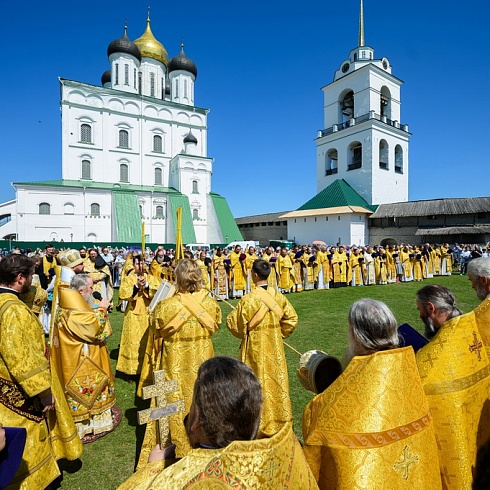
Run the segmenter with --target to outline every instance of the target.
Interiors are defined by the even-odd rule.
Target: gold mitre
[[[335,381],[342,372],[342,366],[340,361],[335,357],[329,355],[323,351],[315,350],[310,350],[302,355],[299,361],[297,371],[297,375],[302,385],[308,390],[318,394],[322,392]]]
[[[79,251],[75,249],[67,249],[69,250],[61,251],[56,257],[61,266],[66,267],[72,268],[82,263],[84,259],[80,257]]]

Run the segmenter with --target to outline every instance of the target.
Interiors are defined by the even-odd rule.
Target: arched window
[[[335,174],[338,172],[338,154],[337,150],[333,149],[327,152],[326,161],[326,175],[330,175]]]
[[[129,182],[129,168],[127,164],[121,164],[120,167],[120,182]]]
[[[199,193],[198,186],[198,182],[199,181],[195,180],[193,181],[192,182],[192,193]]]
[[[162,177],[162,170],[160,167],[156,167],[155,170],[155,185],[163,185],[162,182],[163,182]]]
[[[39,204],[39,214],[42,215],[50,215],[50,204],[44,202]]]
[[[82,167],[81,178],[86,180],[90,180],[91,178],[91,164],[90,160],[82,160]]]
[[[401,174],[403,174],[403,150],[401,146],[398,144],[395,148],[395,172]]]
[[[122,148],[129,148],[129,134],[127,130],[120,130],[119,133],[119,147]]]
[[[155,216],[159,218],[165,217],[164,216],[164,210],[163,206],[159,206],[161,205],[157,206],[156,205]]]
[[[193,220],[197,220],[201,219],[199,217],[199,213],[198,208],[197,210],[196,208],[192,210],[193,217],[192,215]]]
[[[388,143],[384,140],[382,139],[379,144],[379,168],[387,170],[389,169],[389,152]]]
[[[362,167],[362,144],[359,142],[353,142],[349,147],[349,161],[347,170],[352,170],[357,169]]]
[[[341,118],[342,122],[348,121],[354,117],[354,92],[351,90],[345,94],[340,102],[341,114]]]
[[[71,203],[65,203],[64,208],[64,214],[67,215],[73,215],[74,213],[74,205]]]
[[[97,203],[92,203],[90,207],[90,215],[93,216],[100,216],[100,205]]]
[[[153,138],[153,151],[156,152],[161,153],[162,151],[163,146],[162,143],[162,137],[159,135],[154,135]]]
[[[383,116],[388,117],[386,118],[391,119],[391,94],[389,90],[386,86],[383,86],[381,90],[380,97],[380,115]]]
[[[87,143],[91,144],[92,142],[92,129],[90,125],[88,124],[82,124],[80,130],[80,142],[83,143]]]

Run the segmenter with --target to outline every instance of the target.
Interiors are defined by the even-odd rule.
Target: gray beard
[[[82,296],[85,300],[91,309],[94,309],[95,305],[95,300],[92,295],[88,295],[87,297],[83,295]]]
[[[424,332],[424,336],[428,339],[430,340],[434,337],[437,332],[432,320],[428,317],[424,322],[425,327]]]

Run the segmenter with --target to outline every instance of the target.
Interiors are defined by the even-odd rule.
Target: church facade
[[[16,199],[0,205],[1,237],[35,241],[140,242],[143,222],[147,243],[176,243],[176,208],[183,208],[182,234],[184,243],[223,243],[228,240],[240,240],[241,236],[225,198],[212,192],[211,182],[213,161],[207,154],[207,110],[194,104],[197,67],[185,54],[183,44],[178,55],[170,60],[164,46],[153,36],[149,18],[142,36],[133,42],[128,38],[126,26],[122,37],[111,42],[106,50],[111,68],[102,75],[100,86],[60,78],[62,122],[62,180],[14,183]]]

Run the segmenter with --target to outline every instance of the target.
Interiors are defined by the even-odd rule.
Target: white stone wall
[[[309,217],[288,218],[288,240],[292,240],[299,244],[305,244],[312,243],[313,240],[320,240],[330,244],[335,244],[340,243],[346,245],[356,244],[360,241],[368,242],[366,215],[358,213],[349,214]]]
[[[194,85],[195,79],[194,75],[186,71],[176,70],[171,72],[169,76],[171,88],[171,101],[187,105],[194,105]]]
[[[91,161],[92,181],[119,183],[120,165],[125,163],[129,168],[129,182],[134,185],[155,185],[155,166],[163,169],[163,186],[169,186],[169,160],[183,150],[183,139],[191,129],[198,142],[195,153],[199,156],[207,157],[207,115],[184,109],[157,99],[150,100],[115,91],[76,82],[62,80],[62,179],[80,180],[82,175],[82,160]],[[92,127],[92,143],[81,143],[81,126],[84,122]],[[120,148],[119,143],[119,134],[121,130],[128,131],[128,148]],[[162,136],[162,152],[153,151],[153,135]]]

